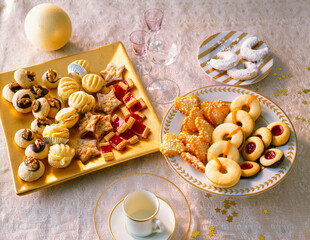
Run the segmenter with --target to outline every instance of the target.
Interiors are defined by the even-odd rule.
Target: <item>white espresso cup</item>
[[[125,217],[125,222],[127,230],[130,234],[140,237],[145,237],[153,233],[159,233],[163,231],[162,226],[159,220],[155,218],[159,210],[160,206],[158,198],[152,193],[147,191],[141,191],[137,192],[133,192],[126,196],[123,202],[123,209]]]

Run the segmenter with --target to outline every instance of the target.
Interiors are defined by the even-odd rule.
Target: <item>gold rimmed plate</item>
[[[248,85],[256,83],[264,79],[270,72],[273,65],[273,56],[270,50],[268,54],[261,60],[256,63],[256,64],[259,69],[258,75],[251,79],[247,80],[233,79],[227,75],[226,71],[219,71],[214,69],[210,66],[209,61],[213,58],[220,52],[225,50],[229,50],[239,54],[242,43],[248,38],[253,36],[253,35],[239,31],[223,31],[215,34],[205,39],[200,46],[198,52],[198,60],[199,64],[202,69],[210,78],[219,83],[231,85]],[[267,46],[262,40],[253,49],[261,49]],[[243,60],[238,63],[242,64]]]
[[[154,234],[142,239],[176,239],[185,240],[189,231],[191,220],[191,211],[187,200],[184,194],[176,185],[166,178],[150,173],[138,173],[125,176],[118,179],[113,182],[104,189],[96,203],[94,210],[94,214],[93,218],[94,222],[94,226],[99,239],[114,239],[118,240],[123,239],[132,239],[127,234],[123,224],[124,219],[121,219],[120,204],[128,194],[137,191],[149,191],[156,195],[160,200],[160,208],[163,207],[161,214],[159,217],[164,219],[164,224],[167,228],[163,234]]]
[[[262,95],[247,89],[239,87],[219,85],[201,88],[193,91],[185,95],[194,94],[198,96],[201,102],[208,101],[221,100],[229,104],[237,97],[244,94],[251,94],[256,96],[261,105],[262,111],[260,116],[255,125],[255,129],[267,125],[272,122],[281,121],[287,124],[291,130],[290,139],[286,144],[277,148],[283,151],[285,157],[282,163],[277,168],[262,168],[262,171],[252,178],[245,179],[241,179],[237,185],[226,189],[214,187],[207,182],[204,174],[195,169],[192,165],[187,162],[179,155],[172,157],[165,157],[167,161],[174,171],[180,175],[183,179],[199,189],[215,194],[229,196],[248,196],[264,192],[280,183],[288,174],[294,165],[297,152],[297,139],[294,127],[288,117],[280,107],[269,99]],[[161,133],[161,140],[164,134],[171,132],[177,135],[180,133],[182,122],[185,116],[181,113],[172,105],[166,114],[162,122]],[[244,161],[240,154],[240,162]]]
[[[118,65],[125,65],[126,69],[124,75],[124,79],[131,78],[135,84],[135,88],[131,90],[133,94],[136,98],[143,98],[148,108],[142,111],[146,116],[144,124],[151,128],[151,133],[147,139],[128,147],[124,152],[114,151],[115,160],[107,162],[101,157],[92,159],[84,164],[75,158],[67,168],[57,169],[49,166],[47,159],[42,160],[46,168],[45,173],[39,180],[32,182],[25,182],[18,177],[18,168],[24,157],[24,149],[19,148],[14,141],[14,135],[19,129],[26,128],[30,128],[30,124],[35,119],[31,113],[25,114],[18,113],[11,104],[4,99],[1,91],[0,115],[3,129],[7,145],[10,164],[16,193],[19,195],[27,194],[80,176],[107,167],[154,152],[158,151],[160,140],[160,122],[154,109],[132,64],[122,43],[116,42],[111,44],[81,53],[74,55],[42,63],[34,66],[24,67],[26,69],[36,72],[36,78],[39,84],[42,84],[41,79],[42,74],[50,68],[55,69],[61,77],[68,76],[67,67],[71,62],[80,59],[84,59],[89,62],[92,73],[98,73],[106,67],[110,61]],[[0,73],[0,90],[7,84],[14,81],[14,71],[8,71],[10,72]],[[74,148],[79,135],[76,127],[70,130],[70,139],[68,144]],[[57,96],[56,90],[50,90],[52,96]]]

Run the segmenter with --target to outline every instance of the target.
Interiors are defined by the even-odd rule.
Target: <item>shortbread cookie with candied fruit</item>
[[[260,158],[260,163],[265,167],[276,167],[280,165],[284,158],[284,154],[283,153],[280,149],[274,148],[270,148],[269,150],[268,148]]]
[[[272,141],[272,134],[270,130],[266,127],[261,127],[254,131],[255,132],[251,135],[254,136],[256,136],[261,138],[264,144],[265,149],[267,149],[270,145]]]
[[[57,72],[57,71],[51,68],[49,68],[42,76],[42,81],[45,86],[49,88],[57,88],[59,83],[59,81],[61,78]]]
[[[70,147],[69,145],[63,144],[55,144],[50,147],[48,157],[48,162],[52,167],[59,168],[64,168],[68,166],[75,155],[75,149]]]
[[[45,98],[40,98],[38,99],[33,101],[32,106],[32,112],[35,118],[47,117],[49,113],[50,109],[50,106],[48,100]]]
[[[36,76],[35,72],[23,69],[19,69],[14,72],[14,78],[15,80],[22,88],[27,89],[31,88],[36,82],[35,77]]]
[[[5,99],[10,102],[12,102],[13,97],[14,95],[17,91],[22,89],[20,85],[16,82],[11,82],[13,83],[10,83],[4,86],[3,91],[2,89],[2,94]]]
[[[233,111],[237,107],[241,109],[245,108],[249,110],[248,112],[249,114],[253,119],[255,121],[258,119],[261,113],[261,107],[260,103],[257,99],[257,96],[248,94],[246,95],[241,95],[234,99],[230,106],[231,111]]]
[[[201,117],[202,119],[203,115],[201,109],[199,107],[195,107],[191,109],[188,116],[185,117],[182,124],[182,131],[185,131],[195,133],[193,132],[198,132],[198,130],[195,124],[195,120],[197,117]]]
[[[188,152],[182,152],[181,155],[183,159],[191,164],[199,171],[203,173],[205,172],[205,165],[195,156]]]
[[[160,148],[160,152],[164,155],[168,157],[172,157],[176,155],[180,154],[184,151],[185,147],[183,143],[179,140],[178,136],[172,133],[166,133],[163,137],[163,139]]]
[[[175,100],[175,104],[174,104],[176,109],[187,116],[189,115],[191,109],[195,107],[199,107],[200,100],[199,97],[193,94],[191,94],[185,97],[177,97]]]
[[[289,139],[290,135],[290,130],[287,124],[283,122],[277,121],[279,122],[275,122],[271,123],[266,127],[271,130],[272,138],[272,145],[276,146],[280,146],[285,144]]]
[[[38,180],[41,176],[42,177],[45,171],[45,165],[39,160],[33,157],[26,157],[25,161],[23,161],[20,165],[18,169],[18,174],[21,179],[27,182],[30,182]]]
[[[215,157],[226,157],[238,163],[240,158],[239,152],[236,146],[232,144],[230,140],[228,141],[218,141],[212,144],[208,150],[207,156],[208,162],[212,160],[214,156]]]
[[[247,178],[255,176],[260,170],[261,168],[259,164],[255,162],[251,161],[245,161],[239,164],[241,169],[241,177],[243,177]]]
[[[264,151],[264,146],[263,141],[258,137],[254,136],[247,139],[242,150],[242,155],[245,160],[250,161],[255,161],[261,156]]]
[[[14,94],[12,101],[12,103],[14,107],[18,112],[22,113],[26,113],[31,112],[32,108],[32,103],[34,99],[34,95],[28,90],[24,89],[21,89]]]
[[[26,128],[25,129],[21,129],[16,132],[14,138],[15,142],[18,146],[22,148],[26,148],[29,145],[35,141],[36,137],[35,133],[31,130]]]
[[[212,136],[212,142],[214,143],[223,140],[227,140],[225,141],[231,140],[231,143],[237,147],[238,149],[241,147],[244,140],[244,135],[241,129],[241,127],[235,124],[231,123],[225,123],[221,124],[214,129]]]
[[[46,143],[41,139],[35,139],[37,140],[33,143],[27,146],[27,147],[25,150],[25,155],[28,157],[33,157],[38,159],[42,159],[47,158],[48,154],[48,147]]]

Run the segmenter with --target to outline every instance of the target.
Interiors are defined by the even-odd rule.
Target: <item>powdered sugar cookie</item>
[[[195,107],[199,107],[199,103],[200,103],[199,97],[193,94],[192,94],[185,97],[177,97],[175,100],[175,108],[181,112],[182,113],[186,115],[186,116],[189,115],[190,110]]]
[[[212,140],[212,136],[214,129],[214,128],[210,123],[203,119],[203,117],[197,117],[195,120],[195,124],[199,132],[199,136],[201,136],[205,142],[209,142],[209,144]]]
[[[195,133],[193,132],[198,132],[198,130],[195,124],[195,120],[197,117],[201,117],[202,119],[203,115],[201,110],[199,107],[195,107],[191,109],[188,116],[185,117],[182,124],[182,130],[189,132]]]
[[[240,56],[231,51],[225,51],[223,52],[218,52],[216,56],[220,59],[211,59],[209,62],[209,63],[212,67],[213,68],[219,70],[227,70],[232,68],[236,66],[240,60],[241,59]]]
[[[267,55],[269,51],[267,47],[261,48],[263,49],[254,50],[253,47],[259,43],[259,39],[256,37],[249,37],[251,38],[247,38],[242,44],[240,49],[240,53],[241,57],[249,61],[254,62],[258,61],[262,59]]]
[[[166,133],[163,137],[163,139],[162,143],[160,147],[160,150],[162,154],[168,157],[171,157],[180,154],[184,151],[185,147],[183,143],[178,139],[178,136],[172,133]]]
[[[227,74],[232,78],[234,79],[245,80],[251,79],[257,76],[259,70],[256,64],[251,62],[246,61],[246,62],[242,63],[244,64],[244,68],[240,69],[236,67],[227,70]]]

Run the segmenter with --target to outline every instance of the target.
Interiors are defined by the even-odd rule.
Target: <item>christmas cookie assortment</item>
[[[68,76],[61,77],[56,69],[50,68],[43,73],[36,73],[26,69],[17,69],[14,74],[14,81],[6,85],[2,91],[4,99],[12,104],[16,111],[23,114],[32,114],[34,119],[28,127],[17,131],[14,138],[17,147],[25,150],[24,161],[19,165],[18,174],[22,180],[31,182],[37,180],[43,176],[47,165],[60,170],[69,167],[72,161],[81,161],[84,165],[95,158],[108,162],[114,160],[114,151],[134,151],[134,144],[147,139],[150,134],[150,128],[143,123],[146,116],[142,112],[147,106],[142,98],[136,98],[133,90],[135,86],[132,80],[124,78],[125,65],[119,66],[113,63],[109,63],[106,68],[97,74],[90,71],[90,65],[86,60],[80,59],[68,64]],[[36,75],[41,74],[42,78],[37,82]]]
[[[241,178],[249,178],[254,176],[260,172],[262,167],[277,167],[283,160],[284,154],[278,147],[285,144],[289,140],[290,134],[290,130],[286,123],[282,122],[274,122],[270,123],[265,127],[255,127],[257,119],[261,116],[261,106],[255,95],[241,95],[235,98],[231,104],[226,103],[219,100],[200,102],[199,96],[191,94],[185,97],[178,97],[175,101],[175,109],[181,112],[184,116],[179,134],[169,132],[163,135],[160,151],[167,157],[173,157],[180,154],[184,161],[189,162],[194,168],[203,173],[207,182],[214,187],[225,188],[229,188],[237,184]]]

